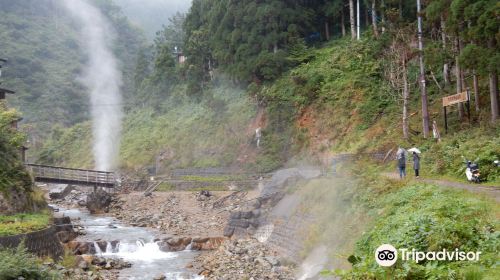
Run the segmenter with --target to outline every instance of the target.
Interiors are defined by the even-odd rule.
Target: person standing
[[[415,177],[418,178],[419,178],[420,161],[420,158],[418,154],[419,153],[413,152],[413,166],[415,173]]]
[[[402,179],[406,177],[406,150],[400,147],[398,148],[397,155],[398,167],[399,171],[400,179]]]

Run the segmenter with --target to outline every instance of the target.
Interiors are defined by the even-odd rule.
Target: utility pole
[[[417,5],[418,27],[418,43],[419,53],[420,75],[420,82],[421,94],[422,110],[423,132],[424,138],[427,138],[429,134],[429,121],[428,104],[426,88],[425,73],[423,53],[422,23],[421,8],[421,4],[420,0],[417,0]]]
[[[360,40],[360,2],[361,1],[357,0],[357,40]]]

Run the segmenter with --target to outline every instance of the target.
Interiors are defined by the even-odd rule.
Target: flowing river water
[[[99,215],[92,215],[84,210],[76,209],[64,209],[60,208],[60,212],[74,220],[79,219],[80,225],[84,226],[87,234],[77,239],[83,241],[107,241],[106,251],[101,250],[96,246],[97,250],[96,255],[111,258],[121,258],[133,264],[132,267],[120,270],[119,275],[119,279],[152,279],[157,276],[163,274],[168,280],[197,279],[203,279],[203,277],[194,274],[186,269],[186,265],[192,261],[198,254],[196,251],[186,250],[178,252],[162,252],[155,240],[160,234],[150,229],[125,225],[112,217]],[[120,241],[115,247],[111,246],[111,241]]]

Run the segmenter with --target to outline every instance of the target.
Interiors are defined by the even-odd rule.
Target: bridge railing
[[[84,183],[87,185],[94,185],[113,186],[116,180],[113,172],[109,172],[103,171],[79,169],[33,164],[26,164],[27,169],[33,174],[34,179],[39,181],[46,182],[65,182]]]

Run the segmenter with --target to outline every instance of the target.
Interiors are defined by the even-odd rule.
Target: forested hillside
[[[3,76],[4,85],[17,93],[9,99],[10,104],[20,109],[32,141],[38,143],[42,141],[47,131],[54,125],[59,125],[67,127],[89,119],[89,100],[87,92],[79,80],[85,60],[82,50],[77,27],[59,2],[49,0],[33,1],[27,0],[15,1],[1,0],[0,5],[0,57],[8,59],[4,69]],[[125,96],[130,97],[133,93],[133,78],[137,54],[144,44],[144,38],[139,30],[131,26],[118,7],[110,1],[104,0],[95,2],[111,21],[116,32],[115,44],[115,51],[121,62],[121,68],[124,78],[124,83],[122,89]]]
[[[126,79],[131,87],[127,96],[124,137],[121,152],[122,166],[128,168],[152,165],[168,151],[175,151],[176,156],[165,160],[164,167],[241,165],[240,148],[245,145],[247,157],[243,165],[262,170],[272,170],[290,159],[311,158],[326,162],[331,155],[340,152],[385,151],[399,144],[409,145],[416,144],[434,152],[427,159],[433,173],[453,175],[461,174],[463,156],[489,162],[498,157],[498,125],[492,121],[498,117],[498,43],[495,36],[498,32],[497,6],[494,1],[440,1],[424,2],[422,8],[423,51],[418,50],[417,9],[415,1],[361,1],[360,32],[357,40],[355,1],[265,1],[257,5],[253,0],[236,4],[230,1],[196,0],[186,15],[177,15],[165,21],[165,28],[159,31],[153,45],[134,52],[135,58],[126,60],[134,64],[133,79]],[[45,142],[45,148],[37,151],[39,162],[64,163],[74,166],[92,166],[92,160],[85,151],[90,147],[90,123],[81,123],[69,130],[57,128]],[[467,122],[467,111],[464,105],[448,107],[449,134],[445,136],[441,98],[468,89],[471,97],[471,123]],[[255,150],[254,136],[249,129],[259,107],[265,112],[262,130],[263,146]],[[221,143],[232,133],[242,138],[224,146],[225,155],[205,160],[196,156],[204,153],[218,155],[208,142]],[[180,115],[196,114],[193,108],[202,108],[202,118],[176,127]],[[199,147],[199,152],[193,154],[179,149],[179,144],[188,141]],[[439,145],[432,140],[432,122],[435,121],[443,140]],[[182,136],[205,125],[207,133],[195,138]],[[243,119],[230,107],[253,108]],[[223,112],[230,125],[215,125],[222,119],[210,118]],[[421,90],[420,53],[426,82],[425,92]],[[186,63],[178,63],[174,47],[188,58]],[[454,151],[444,147],[460,138]],[[240,98],[223,98],[220,89]],[[131,148],[142,145],[148,147],[145,153]],[[108,14],[119,13],[116,9],[107,8]],[[80,103],[78,98],[71,98],[72,102]]]

